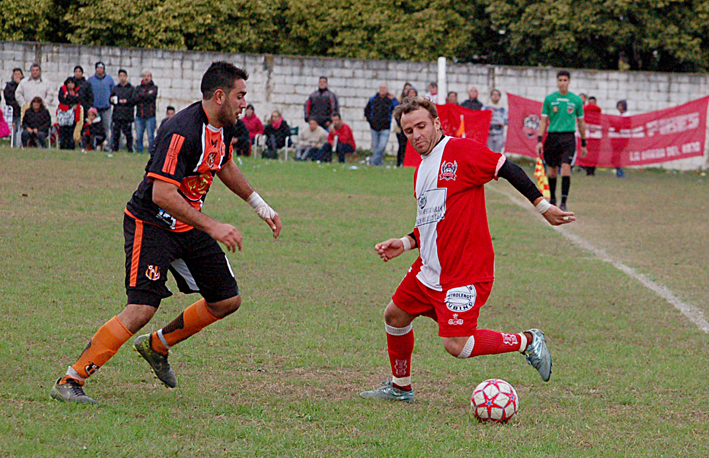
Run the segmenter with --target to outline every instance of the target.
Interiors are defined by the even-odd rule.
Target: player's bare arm
[[[250,185],[238,167],[233,161],[229,161],[217,174],[221,181],[233,192],[252,206],[257,213],[269,226],[272,230],[274,239],[278,239],[282,226],[279,214],[272,209],[254,190]]]
[[[506,160],[498,172],[498,176],[504,178],[533,204],[549,223],[555,226],[571,223],[576,220],[573,212],[566,212],[561,210],[544,199],[537,187],[529,178],[522,168],[515,164]]]
[[[386,262],[402,254],[406,251],[415,247],[416,243],[414,239],[409,234],[399,239],[393,238],[379,243],[375,245],[375,249],[383,261]]]
[[[541,155],[543,150],[543,146],[542,139],[546,131],[548,119],[546,116],[542,116],[540,122],[538,130],[538,139],[537,143],[536,148],[537,155]]]
[[[584,118],[577,118],[577,122],[580,135],[582,144],[581,153],[581,157],[586,157],[587,153],[588,153],[587,144],[586,132],[587,132]]]
[[[201,212],[193,208],[179,193],[177,185],[160,180],[153,180],[153,202],[175,218],[181,221],[205,232],[219,242],[224,244],[229,251],[235,252],[242,249],[242,237],[238,230],[231,225],[218,222]]]

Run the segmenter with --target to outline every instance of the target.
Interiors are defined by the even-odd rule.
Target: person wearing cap
[[[94,101],[94,96],[92,86],[87,80],[84,75],[84,68],[80,65],[76,65],[74,68],[74,79],[79,93],[80,103],[83,110],[83,120],[87,117],[89,108],[93,107]]]
[[[110,145],[110,131],[112,119],[112,106],[110,102],[111,92],[115,86],[115,82],[111,76],[106,74],[105,64],[99,60],[95,65],[95,75],[91,76],[88,80],[92,87],[94,98],[94,102],[93,106],[97,109],[100,118],[105,131],[108,137],[108,142]]]

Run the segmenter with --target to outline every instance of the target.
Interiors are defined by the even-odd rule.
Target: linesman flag
[[[544,198],[548,200],[550,199],[550,190],[548,181],[542,161],[542,159],[538,157],[536,163],[534,175],[537,179],[537,185]]]

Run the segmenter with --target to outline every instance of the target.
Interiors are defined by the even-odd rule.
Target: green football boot
[[[86,395],[83,389],[83,383],[75,379],[68,376],[63,377],[58,379],[54,386],[52,388],[50,394],[53,399],[64,402],[70,402],[84,404],[99,404],[97,401]]]
[[[359,393],[361,397],[369,399],[397,401],[401,401],[410,403],[414,403],[414,393],[413,389],[410,391],[404,391],[398,388],[394,387],[392,381],[390,380],[382,383],[382,387],[374,390]]]
[[[134,349],[146,360],[153,370],[157,378],[166,386],[170,388],[175,388],[177,385],[177,380],[176,376],[168,362],[168,356],[160,353],[152,349],[150,341],[150,335],[148,334],[137,337],[134,342]]]

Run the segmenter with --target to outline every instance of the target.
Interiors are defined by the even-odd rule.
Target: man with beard
[[[191,105],[176,115],[158,134],[143,180],[127,205],[124,217],[127,305],[119,314],[108,321],[96,332],[79,358],[56,383],[50,392],[53,399],[78,403],[97,403],[82,391],[85,380],[107,362],[130,337],[150,321],[163,299],[172,295],[165,285],[168,270],[173,274],[181,291],[185,293],[199,292],[203,298],[190,306],[163,329],[135,338],[134,347],[152,368],[159,380],[171,389],[177,386],[177,379],[168,362],[169,349],[209,325],[236,311],[241,303],[238,287],[228,260],[218,243],[223,243],[229,251],[242,250],[242,236],[233,225],[218,222],[201,212],[202,205],[215,175],[233,192],[252,206],[257,213],[271,228],[275,239],[282,229],[279,215],[254,191],[232,159],[231,141],[238,116],[245,107],[247,73],[227,62],[214,62],[203,76],[201,84],[202,100]]]

